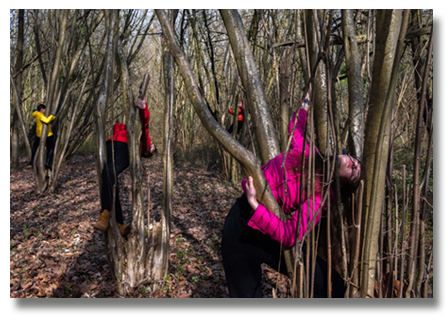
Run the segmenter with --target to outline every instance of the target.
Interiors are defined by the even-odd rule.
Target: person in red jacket
[[[129,166],[129,154],[127,140],[126,124],[115,123],[113,127],[113,137],[109,138],[106,143],[107,153],[107,162],[102,172],[101,203],[101,213],[98,222],[94,224],[94,228],[104,231],[108,228],[110,219],[113,199],[113,185],[116,189],[115,198],[115,209],[116,219],[121,235],[125,236],[130,232],[131,226],[124,224],[121,206],[119,196],[119,190],[116,177]],[[139,108],[142,125],[142,133],[140,143],[140,153],[142,157],[151,157],[157,150],[155,146],[151,141],[148,131],[148,126],[150,115],[145,99],[138,99],[135,104]],[[112,142],[114,153],[114,162],[112,159]]]
[[[243,103],[244,102],[240,101],[237,106],[238,106],[238,119],[237,134],[239,133],[242,128],[243,124],[244,116],[244,112]],[[233,122],[232,124],[229,128],[228,131],[231,135],[233,132]],[[234,112],[229,108],[228,112],[233,115],[234,115]]]

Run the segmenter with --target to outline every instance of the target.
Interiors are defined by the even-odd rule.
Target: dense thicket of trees
[[[344,151],[362,161],[362,186],[344,208],[339,197],[334,207],[344,220],[332,234],[329,213],[322,217],[318,227],[305,237],[313,256],[318,251],[336,267],[348,284],[347,297],[386,296],[426,297],[432,285],[432,197],[433,193],[432,154],[433,123],[432,10],[169,10],[25,10],[10,11],[11,125],[11,168],[18,168],[19,151],[30,153],[30,141],[34,140],[32,111],[41,103],[47,104],[46,115],[56,115],[51,127],[57,138],[53,170],[44,169],[46,135],[42,136],[34,167],[37,191],[54,192],[64,162],[80,149],[94,143],[99,181],[105,159],[105,139],[110,137],[114,122],[127,123],[131,156],[133,232],[128,240],[122,239],[114,222],[107,234],[110,263],[120,294],[144,282],[158,284],[166,274],[171,207],[172,168],[176,161],[193,160],[221,171],[223,178],[238,183],[244,176],[253,175],[260,202],[280,216],[284,216],[262,174],[261,165],[288,148],[287,124],[309,89],[313,100],[307,124],[309,142],[322,153],[325,162]],[[138,149],[139,121],[133,104],[146,73],[149,77],[146,96],[151,115],[150,128],[151,139],[162,149],[164,164],[164,209],[161,223],[156,223],[145,214],[141,188],[143,176],[140,170]],[[310,296],[313,281],[309,276],[314,260],[302,260],[298,241],[295,249],[285,251],[291,278],[291,296]],[[231,107],[235,111],[238,101],[243,101],[247,111],[242,132],[229,134],[226,130],[237,119],[226,111]],[[328,166],[327,181],[338,181],[337,168]],[[314,162],[306,169],[311,175]]]

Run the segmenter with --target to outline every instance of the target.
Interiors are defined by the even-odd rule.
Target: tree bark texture
[[[310,62],[309,67],[313,69],[317,61],[319,62],[317,68],[314,78],[313,108],[314,114],[314,122],[316,133],[316,145],[322,155],[326,155],[328,151],[332,152],[327,146],[332,144],[327,142],[328,126],[328,101],[327,76],[325,62],[318,58],[320,41],[321,40],[320,31],[320,27],[316,26],[316,22],[314,19],[313,10],[307,9],[305,11],[306,37],[308,41],[310,56]]]
[[[361,60],[356,39],[354,16],[353,10],[348,9],[346,10],[342,9],[342,27],[344,38],[344,47],[345,51],[349,96],[349,115],[350,121],[349,144],[350,154],[355,157],[362,158],[363,132],[364,119],[363,114],[364,107],[363,100],[363,80],[361,72]]]
[[[57,87],[60,81],[60,77],[62,62],[62,55],[64,46],[65,46],[67,34],[67,18],[69,10],[63,10],[60,10],[59,37],[53,65],[53,69],[52,69],[46,97],[46,109],[45,116],[47,117],[54,113],[55,103],[55,92],[57,91]],[[47,134],[47,125],[43,124],[39,145],[39,149],[36,154],[37,166],[37,189],[39,193],[44,193],[48,185],[45,173],[44,164],[45,149]],[[58,135],[54,134],[55,138]]]
[[[11,132],[11,169],[17,169],[19,165],[19,145],[20,121],[18,116],[17,111],[13,115],[12,125]],[[23,65],[23,49],[24,27],[24,9],[18,9],[18,31],[16,48],[15,67],[15,72],[18,73],[21,69]],[[17,97],[22,97],[22,74],[20,73],[16,76],[15,82],[18,93]],[[13,108],[16,109],[15,104],[13,104]],[[18,103],[21,104],[20,100]]]
[[[236,9],[232,10],[220,10],[221,15],[225,24],[243,86],[246,91],[248,99],[247,100],[253,123],[254,123],[255,133],[259,147],[262,164],[266,163],[280,153],[280,149],[267,102],[265,92],[260,77],[244,28],[241,18]]]
[[[402,27],[402,10],[377,10],[376,45],[371,94],[375,98],[367,114],[364,154],[365,169],[362,177],[366,182],[365,201],[363,209],[363,215],[366,226],[364,238],[361,274],[361,297],[368,295],[373,296],[376,262],[378,251],[378,235],[380,230],[381,216],[385,189],[384,185],[390,136],[391,114],[393,98],[398,72],[399,60],[404,47],[404,34],[402,40],[398,40]],[[397,45],[401,46],[397,53]]]
[[[127,102],[128,110],[124,110],[127,122],[126,126],[129,155],[129,167],[131,179],[132,211],[132,218],[131,231],[125,243],[124,241],[126,266],[122,275],[122,282],[131,289],[147,277],[147,260],[145,239],[146,235],[144,219],[144,201],[142,183],[142,178],[140,150],[140,142],[142,130],[139,111],[135,106],[135,100],[132,92],[129,72],[125,54],[120,40],[118,41],[117,48],[118,60],[120,64],[122,80],[126,89],[123,93]]]

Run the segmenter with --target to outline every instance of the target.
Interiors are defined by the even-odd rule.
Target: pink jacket
[[[258,230],[287,247],[293,246],[295,241],[295,235],[299,212],[298,209],[301,203],[302,210],[302,217],[300,221],[299,234],[299,239],[301,239],[305,233],[312,218],[316,215],[314,223],[318,222],[321,212],[319,208],[322,202],[320,190],[316,190],[314,200],[310,197],[306,200],[306,185],[303,186],[302,198],[301,202],[299,197],[302,153],[305,130],[306,119],[308,112],[301,108],[294,132],[289,152],[280,154],[261,167],[263,172],[277,201],[286,214],[292,214],[287,222],[283,222],[273,213],[260,204],[252,216],[248,224],[251,227]],[[298,111],[296,111],[289,125],[288,130],[289,135],[291,134]],[[285,192],[285,174],[282,164],[285,155],[288,155],[285,162],[286,174],[286,195]],[[307,160],[310,149],[307,141],[305,149],[305,159]],[[244,192],[246,193],[246,178],[241,182]],[[330,190],[330,200],[333,194]],[[326,208],[326,202],[323,208]],[[318,153],[317,147],[315,152]]]

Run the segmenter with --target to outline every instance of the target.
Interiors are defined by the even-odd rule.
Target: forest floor
[[[94,229],[92,225],[97,221],[100,210],[99,195],[94,155],[76,155],[62,167],[56,191],[52,194],[40,195],[36,192],[35,181],[31,166],[27,166],[25,157],[21,158],[19,170],[10,170],[10,297],[81,297],[90,298],[119,297],[106,260],[104,234]],[[170,239],[170,258],[169,274],[158,291],[152,293],[149,287],[136,287],[128,297],[212,298],[229,297],[227,289],[221,254],[221,233],[226,215],[241,192],[241,186],[222,181],[217,171],[210,171],[187,163],[174,167],[173,222]],[[144,186],[145,210],[148,204],[147,174],[150,173],[150,218],[159,221],[161,217],[162,179],[163,166],[160,155],[152,160],[143,160],[145,168]],[[263,277],[262,288],[264,297],[272,297],[273,289],[277,286],[276,297],[286,297],[288,282],[286,277],[263,265]],[[119,176],[121,202],[126,225],[131,223],[131,184],[129,168]]]

